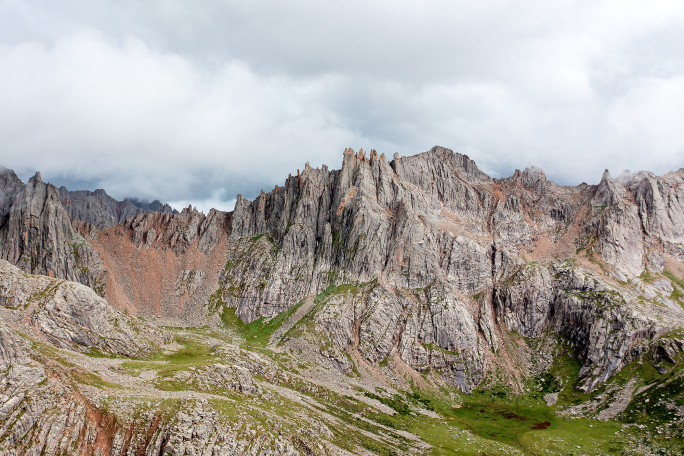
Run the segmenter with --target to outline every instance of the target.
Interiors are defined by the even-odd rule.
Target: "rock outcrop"
[[[150,351],[165,339],[164,332],[113,309],[106,300],[96,294],[92,289],[81,284],[44,276],[30,275],[24,273],[4,260],[0,260],[0,305],[4,308],[2,316],[26,321],[26,325],[52,344],[59,347],[75,350],[95,348],[108,352],[130,356]],[[18,356],[16,350],[10,349],[14,344],[10,343],[6,346],[8,359]]]
[[[126,222],[101,231],[91,242],[109,272],[105,296],[116,308],[177,325],[204,325],[207,321],[207,302],[219,286],[219,274],[225,268],[227,232],[231,214],[214,210],[207,215],[189,207],[177,214],[165,214],[153,212],[129,218]]]
[[[64,208],[72,219],[79,220],[100,229],[108,228],[137,215],[153,212],[157,212],[165,214],[173,214],[177,212],[167,204],[163,204],[157,200],[150,203],[129,200],[117,201],[101,189],[90,191],[85,190],[71,191],[62,186],[59,190],[60,199]]]
[[[104,295],[108,274],[98,255],[89,243],[98,236],[98,231],[115,225],[137,215],[150,213],[177,214],[171,207],[158,201],[151,203],[134,202],[128,199],[120,202],[112,198],[103,190],[70,192],[64,186],[59,189],[48,183],[43,182],[39,172],[25,185],[13,171],[3,168],[0,173],[0,257],[16,265],[25,271],[82,283],[94,289],[100,294]]]
[[[79,282],[92,288],[102,295],[107,275],[97,254],[89,243],[72,225],[72,221],[61,204],[57,190],[54,186],[43,182],[39,173],[32,177],[25,186],[12,174],[4,173],[3,189],[5,202],[1,207],[6,212],[0,213],[0,220],[5,221],[0,228],[0,257],[27,272]]]
[[[573,344],[583,366],[580,372],[581,390],[591,391],[639,355],[652,338],[684,325],[684,312],[680,304],[665,297],[647,301],[641,293],[610,284],[599,275],[578,267],[571,260],[558,264],[543,265],[533,264],[523,265],[513,274],[495,287],[494,300],[498,320],[507,328],[528,337],[540,336],[544,330],[551,329]]]

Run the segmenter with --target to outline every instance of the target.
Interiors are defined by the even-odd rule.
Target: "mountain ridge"
[[[374,384],[378,378],[401,390],[426,376],[429,382],[467,395],[496,384],[522,395],[530,378],[555,370],[552,353],[570,353],[578,368],[570,378],[578,394],[592,395],[613,383],[649,355],[657,368],[672,373],[682,348],[671,339],[684,325],[684,168],[659,176],[646,172],[623,174],[614,180],[606,169],[598,185],[563,186],[548,180],[541,169],[532,167],[498,180],[484,174],[469,157],[438,146],[425,153],[387,160],[383,153],[345,150],[341,169],[303,167],[303,171],[250,201],[238,194],[234,212],[212,210],[206,215],[190,207],[179,213],[144,211],[113,224],[112,208],[93,207],[90,193],[68,212],[63,205],[70,194],[43,182],[38,173],[24,186],[6,172],[0,175],[0,256],[25,271],[82,283],[103,296],[112,307],[165,327],[206,327],[229,331],[268,327],[298,316],[266,346],[275,353],[286,353],[313,365]],[[546,343],[548,354],[534,353],[532,345]]]

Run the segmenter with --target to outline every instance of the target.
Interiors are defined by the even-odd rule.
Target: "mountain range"
[[[212,210],[206,215],[190,207],[178,212],[159,202],[116,201],[103,191],[71,191],[43,182],[39,172],[25,184],[8,168],[0,174],[0,454],[168,455],[197,454],[681,454],[684,444],[684,168],[659,177],[649,172],[623,173],[614,179],[606,169],[598,185],[563,186],[547,180],[543,171],[533,166],[501,180],[486,175],[470,157],[436,146],[429,151],[406,157],[345,149],[341,170],[306,167],[252,201],[238,195],[233,212]]]

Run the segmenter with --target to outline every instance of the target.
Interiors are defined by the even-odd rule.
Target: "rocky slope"
[[[24,185],[13,171],[3,168],[0,172],[0,256],[25,271],[80,282],[103,294],[109,272],[103,267],[100,257],[87,240],[98,236],[98,230],[112,226],[132,216],[151,212],[169,214],[176,213],[171,208],[156,201],[150,204],[135,204],[128,199],[121,202],[114,200],[102,190],[69,192],[63,187],[59,189],[48,183],[43,182],[39,172]]]
[[[129,455],[238,454],[293,455],[318,453],[319,449],[336,456],[353,454],[336,444],[329,426],[336,425],[337,431],[369,433],[330,415],[318,413],[311,399],[305,400],[295,388],[283,388],[294,378],[274,362],[255,353],[244,354],[237,344],[196,333],[184,334],[176,339],[184,342],[186,348],[172,341],[169,333],[113,309],[90,289],[77,283],[27,274],[6,262],[0,261],[0,455],[48,454]],[[385,438],[409,450],[424,451],[428,446],[415,435],[400,433]],[[178,381],[193,386],[191,391],[177,391]],[[271,382],[257,382],[255,375],[267,377]],[[147,369],[139,376],[135,372],[139,365]],[[316,386],[311,384],[306,391],[316,391]],[[273,407],[284,407],[279,414]]]
[[[623,381],[608,380],[609,387],[579,403],[573,397],[572,375],[555,374],[568,385],[549,395],[556,404],[549,408],[539,397],[549,376],[530,377],[527,387],[502,403],[489,400],[489,388],[470,397],[449,389],[450,376],[429,372],[424,375],[412,373],[397,355],[377,367],[355,354],[349,357],[319,337],[316,327],[344,326],[353,315],[335,315],[348,301],[362,306],[365,291],[352,286],[337,287],[269,321],[250,325],[228,319],[218,328],[163,330],[116,311],[87,287],[71,282],[26,274],[5,262],[0,264],[0,455],[58,454],[109,455],[165,454],[266,455],[476,454],[509,455],[539,454],[540,444],[547,454],[578,454],[578,447],[587,454],[613,454],[616,447],[630,454],[678,454],[684,438],[679,429],[684,413],[676,414],[674,420],[659,419],[659,408],[683,408],[681,394],[662,399],[683,378],[684,332],[673,338],[657,338],[643,345],[641,359],[665,371],[661,379],[634,375]],[[567,356],[554,339],[540,336],[538,345],[502,338],[501,346],[527,360],[528,369],[552,354],[559,359]],[[376,305],[391,309],[381,291],[371,283]],[[575,420],[553,418],[555,413],[594,418]],[[519,432],[508,437],[492,421]],[[632,417],[635,412],[652,426],[646,427]],[[361,340],[358,346],[370,352],[370,340]],[[638,404],[652,403],[654,407],[640,410]],[[617,415],[627,425],[615,423]]]
[[[208,320],[207,301],[219,286],[219,273],[223,270],[226,261],[227,229],[230,217],[227,213],[213,210],[206,216],[194,209],[186,208],[181,213],[173,215],[154,212],[130,218],[124,223],[99,232],[97,238],[91,242],[109,273],[105,286],[107,299],[118,308],[173,325],[204,325]]]
[[[648,172],[624,173],[614,180],[606,170],[598,185],[561,186],[548,180],[539,168],[529,168],[504,179],[494,179],[481,172],[470,158],[439,147],[421,154],[387,160],[383,154],[345,151],[341,170],[306,168],[252,202],[238,195],[235,211],[203,214],[189,207],[178,214],[152,205],[128,217],[130,206],[112,200],[103,192],[71,192],[43,183],[38,174],[25,185],[8,169],[0,175],[0,254],[25,271],[79,282],[96,290],[114,307],[162,325],[199,327],[207,324],[222,331],[249,328],[271,328],[268,350],[315,364],[344,385],[348,378],[401,391],[412,385],[437,385],[465,393],[501,386],[522,395],[531,379],[553,374],[558,356],[564,352],[579,365],[566,379],[578,393],[614,397],[603,392],[650,356],[658,371],[675,372],[661,363],[678,363],[680,346],[665,343],[684,326],[684,169],[658,177]],[[115,319],[93,321],[90,329],[62,307],[38,306],[32,321],[60,322],[33,325],[46,343],[73,351],[83,345],[138,358],[144,350],[108,337]],[[261,370],[223,361],[200,376],[198,385],[225,385],[210,379],[218,374],[237,391],[258,391],[243,371],[265,375]],[[80,302],[83,290],[60,284],[59,295]],[[279,361],[272,361],[267,384],[282,386]],[[171,440],[169,428],[156,434],[160,450]],[[92,297],[82,302],[91,310],[108,304]],[[120,338],[136,336],[124,324]],[[193,380],[195,373],[177,378],[181,383]],[[538,343],[547,344],[541,353],[531,349]],[[7,358],[17,350],[8,342]],[[635,386],[624,401],[639,393]],[[200,415],[213,413],[204,404]]]
[[[92,289],[80,284],[43,276],[28,275],[4,260],[0,260],[0,303],[3,307],[3,318],[10,318],[17,321],[21,320],[37,338],[42,339],[57,347],[78,350],[82,347],[95,348],[112,353],[130,356],[150,351],[163,337],[163,332],[112,309],[106,300],[96,294]]]

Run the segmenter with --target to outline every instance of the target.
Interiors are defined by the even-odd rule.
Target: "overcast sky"
[[[15,170],[25,180],[39,169],[45,180],[74,189],[103,188],[115,198],[133,197],[231,210],[237,192],[251,198],[279,183],[309,160],[312,166],[340,167],[344,147],[410,155],[441,145],[469,155],[482,169],[497,178],[532,165],[543,167],[548,177],[563,184],[597,183],[606,167],[616,176],[623,169],[646,169],[661,174],[684,166],[684,1],[516,1],[306,1],[0,0],[0,164]]]

